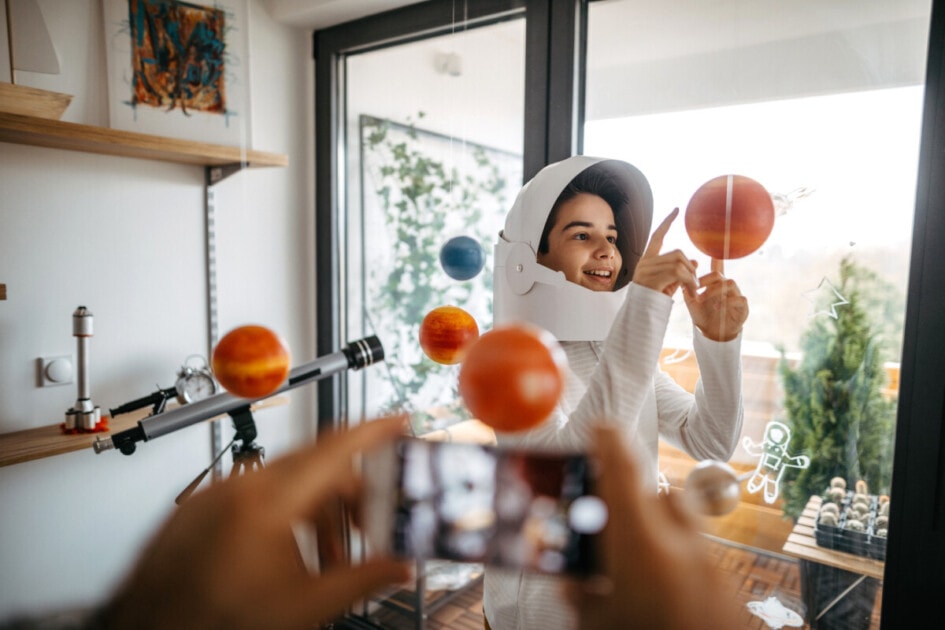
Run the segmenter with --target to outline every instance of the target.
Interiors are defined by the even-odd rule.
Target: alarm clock
[[[195,402],[206,398],[216,393],[218,388],[205,358],[199,355],[192,355],[185,360],[178,374],[178,379],[175,384],[178,402],[182,404]],[[192,364],[192,359],[200,359],[201,365]]]

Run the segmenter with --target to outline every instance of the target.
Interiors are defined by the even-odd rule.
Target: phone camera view
[[[475,444],[456,444],[409,440],[401,442],[398,448],[399,471],[398,492],[394,521],[394,548],[397,553],[408,556],[484,563],[547,573],[585,574],[593,571],[593,537],[606,523],[606,507],[597,497],[590,495],[590,464],[586,457],[578,455],[540,455],[500,450]]]

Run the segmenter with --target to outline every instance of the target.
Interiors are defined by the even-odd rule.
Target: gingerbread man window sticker
[[[752,495],[763,489],[765,501],[769,504],[774,503],[779,496],[781,479],[788,468],[804,469],[810,465],[810,458],[803,455],[793,456],[787,453],[787,446],[790,440],[790,430],[786,425],[780,422],[773,421],[766,425],[763,439],[759,444],[747,436],[743,437],[742,446],[751,456],[760,456],[757,467],[748,480],[746,488]]]

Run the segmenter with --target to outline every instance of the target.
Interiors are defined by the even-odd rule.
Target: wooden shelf
[[[288,155],[191,141],[65,122],[57,120],[0,112],[0,142],[5,142],[125,157],[207,166],[223,166],[239,164],[255,167],[283,167],[288,165]]]
[[[116,418],[109,418],[110,432],[104,432],[67,435],[62,432],[61,423],[30,429],[23,430],[0,435],[0,467],[85,449],[92,450],[93,443],[98,437],[120,432],[136,426],[137,422],[151,414],[148,407],[137,411],[123,414]],[[288,404],[288,396],[275,396],[255,403],[251,407],[252,411]],[[224,418],[225,414],[208,420]],[[168,408],[173,408],[176,404],[170,404]]]
[[[287,155],[171,138],[66,122],[60,120],[0,111],[0,142],[19,144],[131,158],[161,161],[211,167],[210,183],[215,183],[230,173],[245,167],[283,167],[289,165]],[[96,439],[106,433],[63,434],[60,423],[0,435],[0,467],[51,456],[91,448]],[[132,427],[151,412],[146,408],[141,410],[109,419],[111,433],[120,432]],[[251,406],[254,410],[287,403],[286,397],[272,397]]]

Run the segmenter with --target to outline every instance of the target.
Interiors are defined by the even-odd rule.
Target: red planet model
[[[246,325],[231,330],[218,342],[213,351],[211,363],[214,375],[224,389],[237,396],[253,399],[261,398],[273,393],[283,384],[289,374],[291,359],[287,345],[281,337],[268,328],[258,325]]]
[[[467,311],[455,306],[441,306],[432,310],[426,315],[421,323],[419,334],[419,340],[421,347],[426,355],[435,362],[449,365],[459,363],[463,358],[470,344],[477,340],[479,336],[479,330],[476,321]]]
[[[459,376],[459,391],[471,415],[499,432],[515,432],[530,429],[544,422],[551,414],[563,391],[567,358],[557,341],[549,332],[529,324],[511,324],[491,329],[471,345],[461,365]]]
[[[757,181],[741,175],[723,175],[710,180],[698,188],[690,200],[685,214],[685,225],[690,238],[695,246],[702,252],[717,260],[735,259],[749,255],[762,246],[772,231],[775,218],[774,204],[768,191]]]

